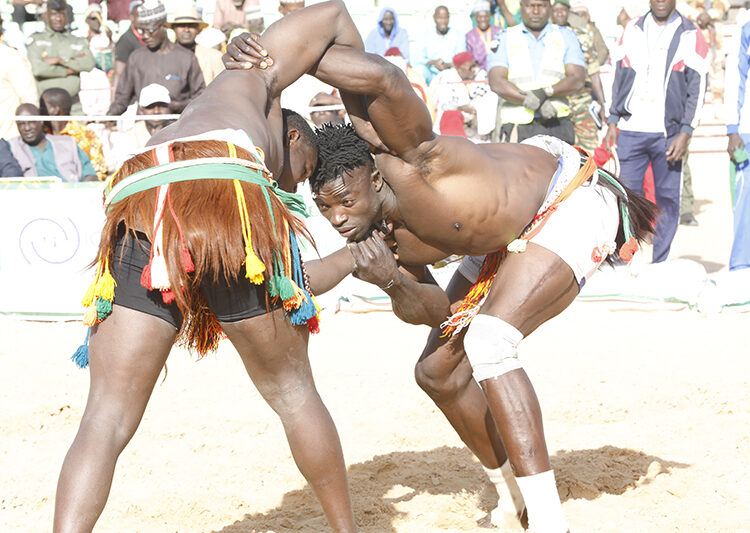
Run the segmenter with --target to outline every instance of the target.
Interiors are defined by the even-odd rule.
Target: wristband
[[[544,88],[544,93],[549,97],[553,96],[554,94],[554,89],[552,86],[548,86]]]

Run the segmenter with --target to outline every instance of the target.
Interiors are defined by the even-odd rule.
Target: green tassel
[[[283,302],[284,301],[295,297],[296,293],[291,279],[286,276],[279,276],[279,295]]]
[[[100,321],[107,317],[112,311],[112,302],[104,299],[100,297],[97,297],[96,302],[97,319]]]

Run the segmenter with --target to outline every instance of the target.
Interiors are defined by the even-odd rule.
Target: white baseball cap
[[[168,89],[162,85],[153,83],[142,88],[139,97],[139,107],[147,107],[156,103],[163,103],[170,104],[171,100]]]

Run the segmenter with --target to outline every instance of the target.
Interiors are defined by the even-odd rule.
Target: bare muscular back
[[[154,145],[177,139],[222,129],[237,129],[246,132],[257,147],[263,150],[267,167],[275,174],[280,174],[283,163],[283,126],[279,97],[273,98],[269,93],[265,72],[257,70],[234,70],[223,72],[194,100],[188,105],[176,122],[160,131],[151,138],[148,145]]]

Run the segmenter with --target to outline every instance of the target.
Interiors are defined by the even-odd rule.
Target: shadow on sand
[[[480,511],[487,512],[496,506],[497,497],[480,465],[467,448],[441,447],[432,450],[395,452],[375,457],[371,460],[351,465],[348,470],[349,483],[357,522],[362,532],[395,533],[395,524],[403,514],[396,507],[398,503],[408,501],[422,494],[453,496],[467,502],[478,502],[474,514]],[[603,494],[621,495],[627,490],[649,484],[658,474],[669,474],[673,468],[685,468],[690,465],[663,460],[639,451],[609,446],[591,450],[562,450],[551,456],[562,501],[581,498],[591,500]],[[263,513],[247,514],[244,518],[222,528],[218,533],[317,532],[330,531],[315,496],[309,486],[286,493],[281,504],[276,508]]]

